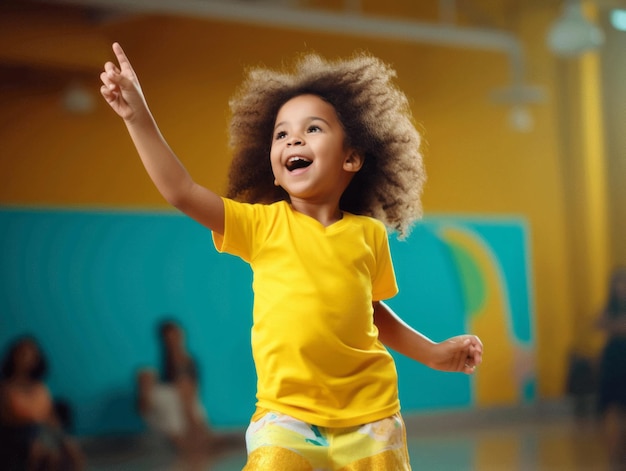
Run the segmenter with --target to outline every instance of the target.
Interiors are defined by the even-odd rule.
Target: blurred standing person
[[[2,362],[0,381],[0,462],[2,469],[20,471],[26,470],[67,471],[79,470],[84,468],[83,456],[77,444],[65,434],[61,420],[57,415],[51,395],[44,381],[48,369],[46,359],[36,341],[29,337],[22,337],[11,344]]]
[[[611,279],[607,302],[598,322],[599,327],[607,333],[607,339],[600,360],[598,401],[599,399],[599,410],[604,420],[607,443],[614,469],[626,470],[626,267],[619,267],[614,272]]]

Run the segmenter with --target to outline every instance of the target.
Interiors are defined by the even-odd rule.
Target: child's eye
[[[283,139],[287,135],[285,131],[280,131],[276,133],[275,138],[277,140]]]
[[[321,131],[321,128],[317,125],[311,125],[307,128],[307,132],[317,132]]]

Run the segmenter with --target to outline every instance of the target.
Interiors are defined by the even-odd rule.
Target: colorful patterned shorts
[[[268,412],[259,419],[250,424],[246,433],[246,440],[248,452],[248,461],[243,471],[407,471],[411,470],[407,450],[405,428],[401,415],[397,414],[379,421],[354,427],[340,428],[327,428],[310,425],[284,414]]]

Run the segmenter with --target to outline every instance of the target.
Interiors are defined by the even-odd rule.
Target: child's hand
[[[115,42],[112,47],[119,63],[119,67],[112,62],[107,62],[104,67],[104,71],[99,75],[103,83],[100,90],[102,95],[114,111],[126,121],[130,121],[136,117],[137,113],[148,109],[138,80],[138,79],[128,59],[120,45]]]
[[[436,344],[433,349],[433,354],[429,366],[438,370],[452,372],[463,372],[467,374],[473,373],[475,369],[482,361],[482,355],[483,347],[482,343],[478,337],[473,335],[460,335]]]

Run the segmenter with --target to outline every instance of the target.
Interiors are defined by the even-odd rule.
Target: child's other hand
[[[449,339],[439,343],[434,346],[432,359],[429,366],[438,370],[452,372],[463,372],[467,374],[473,373],[475,369],[482,361],[483,344],[476,335],[460,335]]]
[[[143,94],[137,77],[130,63],[121,46],[116,42],[112,47],[118,61],[119,67],[112,62],[105,62],[104,71],[99,75],[103,84],[100,90],[102,95],[114,111],[126,121],[130,121],[136,116],[137,112],[147,108]]]

